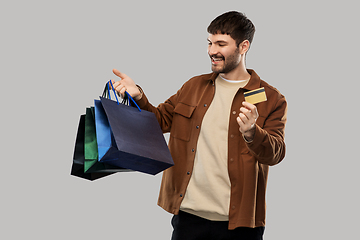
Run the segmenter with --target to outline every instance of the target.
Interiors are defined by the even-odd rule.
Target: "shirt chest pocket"
[[[192,106],[182,103],[178,103],[174,109],[174,113],[171,131],[170,132],[170,136],[179,139],[186,141],[190,140],[191,129],[192,125],[192,117],[194,112],[196,108],[196,106]]]

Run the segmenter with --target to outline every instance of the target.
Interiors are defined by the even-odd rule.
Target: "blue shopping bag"
[[[104,109],[100,100],[94,100],[95,120],[96,137],[98,150],[98,158],[99,160],[103,158],[107,153],[110,154],[115,151],[117,151],[117,150],[114,138]]]

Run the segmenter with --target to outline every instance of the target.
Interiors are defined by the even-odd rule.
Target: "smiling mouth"
[[[224,60],[224,58],[222,57],[216,57],[212,56],[211,58],[212,62],[212,64],[217,64]]]

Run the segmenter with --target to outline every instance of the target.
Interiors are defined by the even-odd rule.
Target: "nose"
[[[215,55],[218,53],[218,49],[217,48],[214,44],[210,44],[208,47],[208,53],[210,56]]]

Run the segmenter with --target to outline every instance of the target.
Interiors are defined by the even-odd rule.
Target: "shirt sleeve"
[[[268,117],[264,119],[263,128],[256,124],[256,129],[253,141],[246,143],[250,151],[260,163],[267,165],[275,165],[282,161],[285,156],[285,152],[286,148],[284,140],[284,136],[285,126],[287,119],[287,103],[284,96],[281,96],[275,105],[274,109]]]

